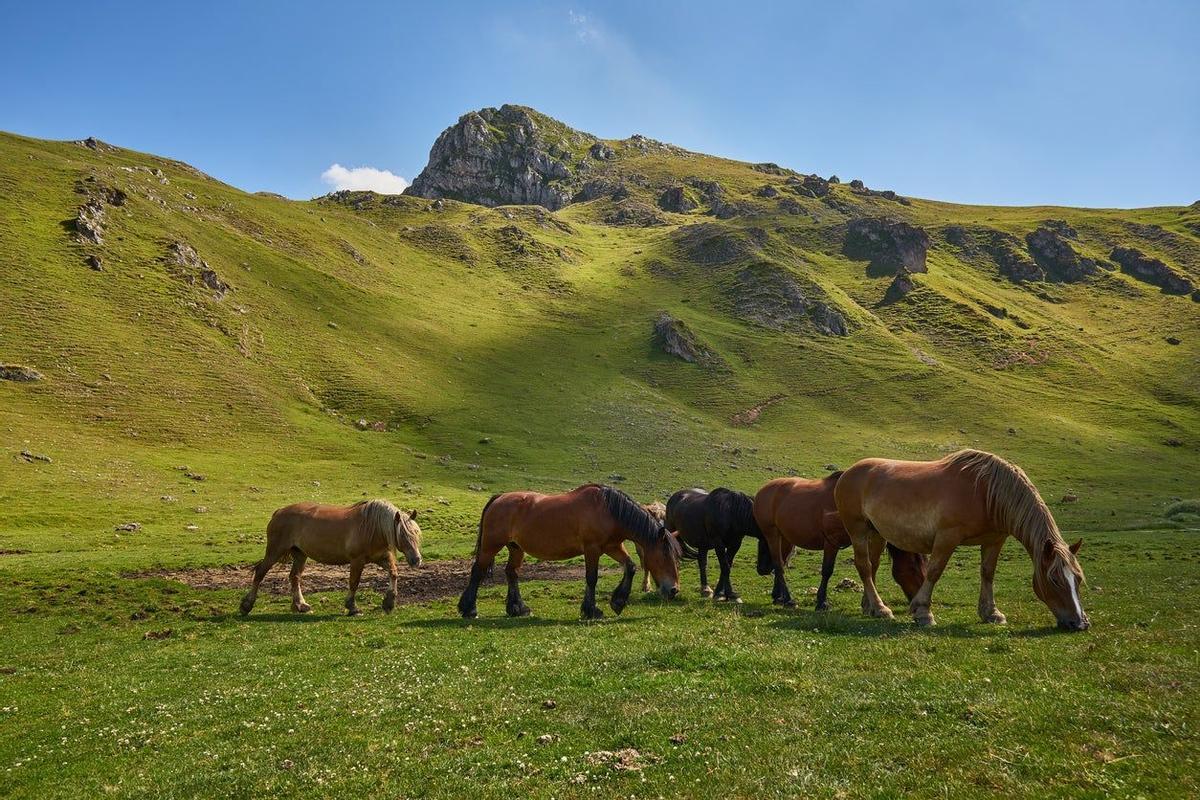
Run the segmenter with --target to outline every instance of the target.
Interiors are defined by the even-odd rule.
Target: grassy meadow
[[[701,208],[648,227],[606,224],[607,198],[551,212],[359,194],[304,202],[244,193],[180,163],[143,154],[0,134],[0,362],[37,369],[41,381],[0,381],[0,796],[591,797],[1194,796],[1198,795],[1200,513],[1179,504],[1200,497],[1200,305],[1113,271],[1085,283],[1012,284],[987,260],[949,245],[941,232],[950,224],[1023,234],[1052,218],[1078,230],[1077,249],[1099,260],[1116,244],[1135,243],[1200,282],[1200,208],[1105,210],[964,207],[913,199],[907,206],[833,186],[834,204],[801,197],[799,214],[780,212],[755,192],[783,178],[718,158],[618,152],[609,169],[655,182],[704,175],[749,209],[719,222]],[[977,623],[978,554],[962,550],[933,595],[939,627],[914,630],[890,579],[880,583],[897,621],[861,618],[855,590],[832,591],[832,612],[810,610],[819,556],[799,553],[787,575],[801,608],[775,609],[747,545],[733,575],[744,605],[700,600],[694,565],[684,566],[680,603],[637,597],[620,618],[578,622],[582,580],[528,582],[529,619],[503,617],[503,586],[484,589],[475,622],[457,619],[453,596],[406,605],[385,616],[373,591],[360,594],[363,618],[344,618],[341,591],[309,592],[310,616],[290,615],[286,598],[264,593],[250,618],[235,615],[241,589],[205,589],[141,573],[250,563],[262,555],[264,525],[274,508],[302,499],[342,503],[377,495],[420,510],[427,560],[466,558],[485,498],[504,489],[564,490],[589,481],[613,482],[645,501],[693,485],[753,490],[777,474],[820,475],[867,455],[933,459],[963,446],[991,450],[1025,467],[1069,538],[1082,535],[1089,633],[1061,635],[1031,590],[1028,556],[1010,541],[995,584],[1006,628]],[[840,252],[840,233],[852,215],[894,215],[930,231],[929,270],[901,303],[880,304],[887,285]],[[748,269],[781,270],[839,309],[851,329],[846,338],[752,324],[737,313],[736,284]],[[669,357],[652,340],[653,319],[663,310],[686,322],[718,360],[706,367]],[[82,243],[70,232],[78,208],[100,184],[128,197],[105,208],[103,244]],[[187,242],[232,289],[219,301],[167,258],[172,242]],[[856,578],[844,552],[834,578]],[[601,574],[605,597],[617,575]]]

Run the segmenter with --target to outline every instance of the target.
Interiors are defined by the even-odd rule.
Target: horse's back
[[[666,520],[666,527],[670,530],[677,532],[687,541],[694,546],[703,546],[706,536],[705,504],[710,496],[708,492],[697,488],[681,489],[673,494],[667,503]]]
[[[764,485],[755,498],[755,516],[760,528],[771,526],[793,543],[806,549],[821,549],[826,535],[836,535],[843,531],[834,500],[834,487],[838,481],[835,475],[825,479],[777,478]]]
[[[580,553],[583,534],[601,527],[612,527],[612,519],[604,512],[601,486],[589,484],[565,493],[545,494],[529,491],[510,492],[499,496],[492,502],[484,516],[484,536],[514,542],[530,555],[538,558],[551,560],[571,557]]]

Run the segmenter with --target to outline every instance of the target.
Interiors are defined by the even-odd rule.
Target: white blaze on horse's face
[[[1075,553],[1079,547],[1079,542],[1071,547],[1069,563],[1052,557],[1052,551],[1048,550],[1042,562],[1043,578],[1034,582],[1035,593],[1052,611],[1060,628],[1071,631],[1082,631],[1090,628],[1090,620],[1083,609],[1079,593],[1080,579],[1076,571]]]

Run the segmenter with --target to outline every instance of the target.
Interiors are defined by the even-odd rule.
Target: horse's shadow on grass
[[[231,622],[248,624],[261,623],[289,623],[310,624],[318,622],[342,619],[354,619],[343,613],[304,613],[266,613],[245,615],[235,612],[213,614],[205,620],[212,623],[227,623]]]
[[[554,618],[531,616],[518,618],[503,616],[490,617],[484,616],[472,619],[464,619],[456,615],[444,617],[409,620],[398,624],[402,628],[429,629],[459,629],[469,627],[491,630],[502,630],[589,625],[608,626],[633,622],[632,618],[624,616],[618,617],[610,615],[601,620],[587,621],[577,618]]]
[[[836,611],[819,612],[810,610],[798,612],[780,612],[767,625],[777,629],[802,631],[833,636],[850,636],[868,638],[899,634],[918,634],[936,638],[979,639],[990,639],[1002,633],[1021,638],[1038,638],[1063,634],[1054,626],[1015,630],[1009,627],[977,622],[950,622],[922,628],[900,616],[892,620],[865,617]]]

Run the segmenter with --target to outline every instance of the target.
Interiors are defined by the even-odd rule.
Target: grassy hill
[[[641,138],[601,141],[530,111],[511,108],[482,127],[484,149],[531,142],[505,121],[532,119],[540,133],[524,156],[556,176],[546,196],[561,210],[349,192],[303,202],[233,189],[184,164],[95,142],[46,142],[0,133],[0,686],[0,797],[159,796],[623,796],[888,797],[942,790],[960,797],[1197,795],[1196,506],[1200,408],[1200,207],[1106,210],[960,207],[697,154]],[[284,502],[381,496],[421,509],[427,560],[466,556],[484,498],[507,488],[561,490],[592,479],[618,483],[646,500],[694,484],[752,490],[778,474],[818,475],[866,455],[930,458],[966,445],[995,451],[1027,467],[1065,530],[1085,532],[1089,634],[1057,637],[1029,586],[1028,558],[1014,545],[1002,557],[996,592],[1010,626],[976,624],[977,565],[971,552],[953,559],[935,596],[939,628],[861,618],[853,589],[835,592],[830,613],[805,608],[817,558],[797,555],[789,579],[803,607],[778,610],[746,558],[734,566],[745,607],[698,601],[694,566],[684,566],[681,603],[638,597],[620,619],[578,624],[579,580],[527,582],[532,619],[505,620],[499,585],[481,592],[479,621],[464,623],[440,595],[383,614],[365,588],[360,619],[341,616],[341,591],[309,591],[312,615],[288,615],[285,597],[264,595],[250,618],[233,615],[246,573],[219,590],[180,583],[174,570],[241,564],[261,557],[263,523]],[[446,194],[431,173],[423,191]]]
[[[4,265],[0,360],[40,371],[39,382],[0,381],[0,450],[11,465],[0,474],[0,546],[30,549],[25,532],[40,531],[32,550],[139,546],[113,537],[113,526],[130,520],[184,550],[203,540],[222,558],[249,557],[266,510],[285,499],[384,493],[429,508],[436,552],[463,552],[482,494],[518,486],[558,489],[619,474],[634,493],[659,496],[683,485],[727,483],[749,491],[779,473],[816,474],[868,454],[931,457],[963,445],[995,450],[1026,466],[1053,501],[1073,492],[1080,502],[1056,508],[1065,527],[1145,525],[1192,488],[1200,426],[1198,304],[1112,268],[1079,282],[1010,280],[989,252],[991,238],[1007,234],[1022,248],[1027,234],[1047,224],[1073,234],[1062,242],[1108,268],[1113,247],[1132,246],[1200,284],[1200,209],[1109,210],[968,207],[867,193],[842,183],[813,198],[792,171],[693,154],[641,139],[607,142],[612,154],[586,176],[609,191],[556,212],[348,192],[303,203],[238,191],[180,163],[96,143],[56,143],[0,136],[0,260]],[[904,298],[882,305],[891,277],[872,277],[868,261],[847,256],[848,225],[858,218],[905,221],[928,235],[928,270]],[[662,311],[683,322],[711,357],[696,365],[667,354],[654,341],[653,324]],[[76,230],[78,210],[90,201],[101,209],[100,245]],[[686,213],[663,211],[658,194],[673,185],[698,205]],[[201,260],[230,288],[220,300],[200,276]],[[814,314],[839,317],[848,335],[826,335]],[[17,454],[25,450],[53,459],[29,463]],[[191,505],[206,505],[210,516],[193,520]],[[385,428],[360,432],[359,419]]]

